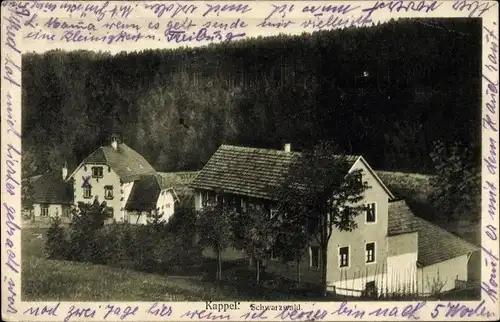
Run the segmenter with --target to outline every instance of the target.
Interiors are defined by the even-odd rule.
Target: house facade
[[[33,209],[31,211],[31,218],[37,220],[53,217],[70,218],[73,201],[73,195],[72,186],[63,179],[65,173],[63,168],[63,173],[55,172],[49,172],[29,179],[29,182],[25,183],[32,186]]]
[[[320,269],[322,261],[326,261],[327,269],[327,288],[337,293],[356,296],[369,289],[382,293],[398,292],[429,293],[444,279],[446,284],[440,290],[455,288],[455,280],[467,279],[467,274],[463,275],[462,271],[467,269],[467,259],[477,248],[455,236],[413,215],[404,201],[395,201],[395,197],[384,184],[362,156],[347,156],[348,166],[345,170],[346,174],[359,169],[362,170],[362,180],[367,182],[370,188],[365,191],[362,202],[367,210],[355,218],[358,228],[351,232],[343,231],[335,231],[328,242],[327,258],[322,258],[320,249],[315,241],[311,240],[300,263],[293,261],[286,263],[271,253],[265,264],[267,270],[294,278],[300,273],[302,281],[317,284],[321,281]],[[231,198],[242,208],[249,204],[261,205],[272,219],[277,204],[277,191],[283,182],[292,163],[301,154],[290,151],[290,146],[286,145],[284,150],[274,150],[222,145],[214,154],[191,184],[195,196],[194,201],[196,210],[202,209],[205,200],[213,198]],[[429,250],[425,241],[420,240],[426,232],[421,230],[433,231],[433,237],[427,236],[428,240],[454,244],[454,251],[444,254],[442,250],[431,247],[439,256]],[[451,276],[450,268],[445,268],[448,260],[456,260],[461,264],[460,274]],[[246,257],[243,253],[233,249],[229,249],[224,252],[225,259],[233,259]],[[206,250],[205,255],[211,256],[210,251]]]
[[[150,213],[154,212],[161,213],[164,220],[168,220],[173,215],[175,204],[178,200],[174,188],[162,185],[162,180],[151,165],[138,153],[123,143],[119,143],[115,137],[109,146],[102,146],[86,157],[65,181],[72,183],[73,191],[73,202],[75,206],[80,202],[89,203],[96,199],[100,202],[106,202],[107,210],[113,220],[119,222],[128,222],[136,224],[145,224]]]

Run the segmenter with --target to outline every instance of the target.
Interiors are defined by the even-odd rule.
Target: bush
[[[135,245],[135,249],[133,252],[133,260],[134,268],[142,271],[151,272],[157,270],[159,259],[158,252],[161,248],[162,243],[158,238],[158,234],[152,229],[151,225],[144,225],[136,228],[134,233],[133,242]]]
[[[195,242],[195,213],[189,210],[178,212],[169,224],[159,220],[162,214],[153,214],[148,217],[148,225],[134,225],[127,223],[114,223],[103,225],[107,215],[105,211],[105,205],[95,202],[91,204],[80,204],[78,211],[74,212],[68,233],[63,228],[59,219],[53,223],[47,237],[47,248],[51,257],[59,259],[67,259],[77,261],[83,261],[114,266],[127,267],[148,272],[174,272],[179,273],[189,271],[198,270],[202,263],[202,249]],[[67,233],[70,238],[66,238]]]
[[[165,271],[178,274],[187,273],[198,272],[201,268],[203,260],[202,253],[202,249],[200,246],[193,243],[186,243],[180,235],[172,234],[165,237],[158,243],[159,248],[158,252],[160,268]]]
[[[61,219],[58,217],[51,219],[51,225],[47,232],[47,236],[45,244],[45,249],[48,259],[66,259],[68,251],[67,244],[68,246],[68,242],[65,231],[61,224]]]
[[[127,223],[114,223],[109,225],[104,226],[102,230],[103,236],[103,241],[102,239],[104,258],[106,263],[115,266],[132,266],[134,252],[137,247],[135,242],[131,224]]]
[[[109,216],[105,209],[105,203],[99,204],[96,198],[93,203],[89,204],[80,203],[77,211],[75,211],[72,217],[69,245],[70,249],[68,255],[68,259],[79,261],[87,261],[95,263],[102,264],[106,262],[105,254],[106,236],[102,229],[105,221]]]

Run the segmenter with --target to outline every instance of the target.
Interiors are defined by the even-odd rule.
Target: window
[[[83,190],[83,198],[90,199],[92,195],[91,191],[91,187],[84,187]]]
[[[92,177],[95,178],[102,178],[103,176],[103,168],[101,167],[92,167]]]
[[[340,247],[339,250],[339,266],[342,267],[349,267],[349,248],[348,246],[346,247]]]
[[[311,246],[310,249],[310,267],[315,268],[319,268],[320,256],[320,252],[319,247],[315,246]]]
[[[105,194],[105,199],[108,200],[112,200],[114,198],[113,193],[113,186],[109,185],[105,185],[107,186],[104,186]]]
[[[49,215],[49,206],[47,204],[43,204],[42,206],[41,204],[41,216],[44,217],[48,217]]]
[[[168,202],[165,206],[166,208],[170,208],[171,206],[170,202],[169,204]],[[162,205],[162,207],[163,207],[163,206]]]
[[[366,205],[366,222],[369,223],[375,223],[376,221],[376,203],[370,203]]]
[[[270,219],[276,218],[275,217],[277,213],[277,210],[271,209],[270,212]]]
[[[366,263],[374,263],[375,261],[375,243],[373,242],[369,242],[371,243],[366,243],[365,248],[366,259]]]
[[[64,207],[63,210],[63,217],[69,218],[70,216],[71,218],[71,209],[68,207]]]
[[[208,204],[209,195],[208,191],[203,191],[205,192],[201,192],[202,206],[204,206]]]

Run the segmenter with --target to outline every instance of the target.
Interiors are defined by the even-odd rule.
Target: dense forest
[[[85,51],[67,52],[60,50],[40,54],[28,53],[23,56],[23,166],[26,176],[60,168],[64,162],[75,165],[100,145],[108,144],[111,134],[117,134],[126,144],[143,154],[158,171],[195,170],[201,168],[221,143],[274,148],[282,148],[283,143],[290,142],[295,151],[310,147],[320,140],[334,141],[348,153],[361,154],[377,169],[422,172],[433,172],[431,153],[436,139],[450,145],[458,142],[473,151],[479,163],[481,58],[481,19],[405,19],[369,27],[317,32],[312,34],[258,38],[197,48],[125,52],[115,55]]]

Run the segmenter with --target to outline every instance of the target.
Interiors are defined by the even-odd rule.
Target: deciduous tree
[[[335,145],[329,142],[321,142],[312,149],[305,151],[298,156],[291,166],[287,178],[279,194],[280,205],[280,214],[285,220],[296,224],[289,234],[296,233],[300,234],[305,230],[318,242],[321,252],[320,257],[323,292],[326,294],[327,253],[329,240],[336,231],[351,231],[357,228],[355,217],[366,208],[360,203],[363,199],[364,193],[369,187],[366,181],[363,181],[362,170],[350,170],[352,162],[349,157],[341,153]],[[303,220],[299,218],[304,216],[308,220]]]
[[[240,241],[234,244],[240,245],[248,256],[254,259],[256,270],[256,283],[260,284],[260,277],[261,265],[264,260],[269,258],[271,252],[275,246],[277,234],[277,228],[279,225],[279,218],[270,218],[270,213],[264,210],[264,207],[250,204],[238,215],[237,224],[241,229],[238,237],[242,239]]]
[[[216,254],[217,258],[217,266],[216,279],[219,280],[222,278],[222,252],[231,245],[233,239],[232,222],[235,215],[235,212],[233,208],[221,202],[207,201],[207,202],[198,214],[198,230],[199,244],[203,246],[212,248]]]

